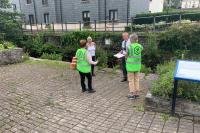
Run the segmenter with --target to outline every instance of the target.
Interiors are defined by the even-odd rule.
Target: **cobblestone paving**
[[[59,68],[55,68],[44,65],[36,64],[32,65],[24,63],[24,64],[13,65],[0,67],[0,132],[10,133],[14,132],[21,133],[54,133],[52,132],[61,133],[141,133],[145,132],[154,133],[160,132],[167,133],[173,133],[177,132],[184,133],[200,133],[200,125],[197,123],[193,123],[193,118],[170,118],[166,121],[164,121],[162,114],[151,112],[143,112],[141,106],[143,102],[143,97],[139,100],[135,101],[129,101],[126,97],[128,91],[128,87],[127,83],[120,83],[120,76],[107,73],[99,72],[94,79],[94,88],[98,91],[94,94],[80,93],[79,77],[75,71],[66,70]],[[143,90],[143,96],[148,86],[144,86],[146,81],[142,80],[141,82]]]

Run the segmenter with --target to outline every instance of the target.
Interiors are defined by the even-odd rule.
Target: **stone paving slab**
[[[169,118],[169,120],[164,120],[162,114],[153,112],[144,112],[142,109],[143,99],[148,88],[149,81],[141,80],[142,96],[138,101],[131,101],[126,98],[128,91],[128,83],[120,83],[120,74],[115,74],[102,72],[98,72],[96,77],[94,79],[94,87],[97,92],[93,94],[81,93],[80,89],[79,78],[77,72],[61,68],[52,67],[42,64],[30,64],[24,63],[22,64],[12,65],[0,67],[0,133],[148,133],[179,133],[198,133],[200,130],[200,126],[198,122],[194,123],[192,117],[186,118],[185,117],[179,118]]]

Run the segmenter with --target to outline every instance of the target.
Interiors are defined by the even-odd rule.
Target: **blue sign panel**
[[[177,63],[176,70],[174,75],[174,79],[177,80],[187,80],[191,81],[200,82],[200,62],[190,61],[182,60],[178,60]]]

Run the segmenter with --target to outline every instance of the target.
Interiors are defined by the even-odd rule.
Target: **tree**
[[[16,12],[9,11],[8,9],[12,7],[11,6],[9,2],[9,0],[0,0],[0,33],[1,37],[3,32],[5,38],[4,39],[9,41],[13,41],[13,42],[17,43],[22,39],[22,35],[23,33],[21,27],[21,22],[19,18],[20,18],[20,14]]]

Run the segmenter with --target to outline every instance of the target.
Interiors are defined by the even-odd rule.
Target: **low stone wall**
[[[0,51],[0,65],[4,65],[11,64],[15,63],[22,62],[23,58],[22,60],[23,50],[24,49],[18,48],[13,48],[15,49],[11,49]]]
[[[171,111],[171,100],[168,100],[153,96],[150,91],[149,91],[146,96],[145,99],[145,109],[151,111],[161,112],[166,113],[170,113]],[[189,115],[200,116],[200,104],[181,99],[177,99],[176,104],[176,114],[185,115]]]

